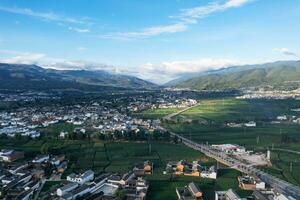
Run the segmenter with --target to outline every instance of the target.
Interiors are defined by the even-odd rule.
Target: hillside
[[[36,65],[8,64],[0,63],[0,89],[11,90],[86,90],[90,91],[111,89],[122,88],[130,89],[147,88],[151,88],[156,87],[156,85],[138,78],[131,76],[117,74],[113,74],[105,71],[71,70],[62,70],[46,69]]]
[[[234,67],[202,75],[200,75],[197,77],[182,81],[176,84],[176,87],[181,88],[186,88],[200,90],[213,90],[236,89],[263,88],[276,89],[296,89],[300,87],[300,61],[290,61],[284,62],[269,63],[261,65],[253,65]]]

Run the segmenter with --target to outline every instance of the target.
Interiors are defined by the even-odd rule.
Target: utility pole
[[[292,174],[292,169],[293,167],[292,162],[290,162],[290,171]]]
[[[149,148],[148,146],[149,150],[149,154],[150,156],[152,151],[151,148],[151,143],[149,143]]]
[[[150,134],[148,134],[148,145],[149,155],[151,155],[151,147],[150,138]]]

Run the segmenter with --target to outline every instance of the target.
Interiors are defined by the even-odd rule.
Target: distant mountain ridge
[[[0,89],[15,90],[85,90],[100,90],[120,88],[132,89],[149,88],[153,88],[157,86],[152,83],[132,76],[117,74],[110,73],[106,71],[100,70],[95,71],[83,70],[62,70],[48,69],[35,65],[16,64],[12,64],[0,63]]]
[[[195,77],[179,80],[174,84],[173,81],[173,86],[180,88],[186,88],[198,90],[214,90],[237,89],[262,88],[277,89],[282,89],[287,90],[300,88],[300,61],[278,61],[278,62],[255,65],[236,66],[223,69],[205,72],[199,74]]]

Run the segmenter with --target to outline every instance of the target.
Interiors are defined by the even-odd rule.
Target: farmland
[[[138,113],[134,113],[133,116],[141,118],[152,119],[156,119],[161,118],[169,114],[177,112],[181,110],[180,108],[159,108],[155,109],[151,109],[143,111]]]
[[[126,172],[131,169],[134,165],[147,160],[153,161],[155,167],[154,174],[146,177],[150,182],[150,188],[149,199],[157,200],[158,199],[172,199],[176,198],[175,187],[182,186],[192,181],[198,184],[204,192],[207,200],[213,198],[214,191],[232,188],[237,189],[238,193],[245,196],[249,194],[238,189],[237,177],[240,173],[235,170],[223,168],[219,170],[219,177],[216,181],[205,179],[198,177],[190,177],[176,176],[172,178],[170,175],[163,175],[162,173],[168,161],[177,161],[183,159],[189,161],[196,160],[200,160],[201,164],[209,166],[215,164],[215,161],[198,152],[179,144],[174,144],[159,142],[151,142],[151,152],[147,143],[139,142],[112,142],[104,143],[99,141],[85,142],[87,141],[55,140],[31,140],[27,141],[23,140],[18,141],[0,140],[0,148],[8,148],[17,149],[25,151],[26,158],[33,158],[34,155],[41,153],[49,153],[56,154],[65,153],[69,161],[68,168],[64,173],[62,178],[73,172],[81,172],[90,169],[94,170],[98,175],[104,172]],[[58,182],[48,182],[42,192],[45,193],[46,188],[53,188]]]
[[[200,105],[178,115],[173,122],[163,122],[163,126],[167,129],[193,140],[200,143],[218,144],[227,143],[238,144],[246,147],[247,149],[265,153],[267,149],[278,148],[294,150],[299,150],[300,146],[300,125],[289,122],[276,123],[276,124],[271,123],[277,116],[282,115],[294,116],[299,117],[300,112],[291,111],[291,109],[300,107],[300,101],[291,99],[285,100],[244,100],[228,98],[216,99],[201,100]],[[300,159],[300,155],[283,152],[272,151],[272,168],[264,169],[270,173],[293,183],[300,185],[299,163]],[[256,121],[257,127],[229,127],[225,125],[229,122],[244,123],[250,121]],[[291,161],[293,166],[293,171],[290,173],[290,165]]]

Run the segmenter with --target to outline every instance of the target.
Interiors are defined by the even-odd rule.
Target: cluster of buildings
[[[294,115],[280,115],[275,118],[277,119],[270,122],[273,124],[288,123],[300,124],[300,118]],[[291,111],[297,112],[297,109],[291,109]]]
[[[214,166],[209,167],[203,166],[201,166],[199,161],[194,161],[191,163],[182,160],[178,162],[169,162],[166,167],[166,171],[163,173],[172,173],[178,175],[190,176],[206,178],[215,179],[217,178],[217,171]]]
[[[12,162],[17,160],[25,158],[24,157],[24,152],[12,150],[10,149],[4,149],[0,151],[0,163],[1,161],[4,162]]]
[[[266,184],[259,179],[260,178],[244,175],[246,176],[239,176],[238,179],[240,189],[245,190],[252,191],[247,198],[243,198],[238,195],[237,192],[232,189],[221,191],[214,191],[214,200],[246,200],[250,199],[255,200],[297,200],[292,197],[279,193],[275,191],[271,188],[266,186]],[[207,198],[200,188],[199,188],[197,184],[191,181],[190,183],[183,187],[176,187],[176,193],[179,200],[201,200]]]
[[[178,197],[179,200],[198,200],[203,199],[203,193],[199,188],[194,182],[192,182],[187,185],[183,187],[177,187],[176,189],[176,193]]]
[[[58,173],[62,174],[67,166],[67,162],[65,159],[64,155],[51,156],[49,155],[38,155],[33,159],[29,161],[24,161],[24,153],[6,149],[0,152],[1,163],[0,168],[0,188],[2,188],[0,196],[6,199],[12,199],[25,200],[32,199],[39,191],[42,187],[47,177],[46,171],[50,171],[52,173]],[[20,160],[17,162],[12,162],[17,160],[16,157]]]
[[[9,112],[3,112],[1,113],[0,114],[0,135],[5,135],[9,137],[15,137],[16,135],[27,136],[32,138],[36,138],[40,137],[40,132],[35,129],[39,126],[30,123],[25,119],[29,116],[27,115],[22,115],[25,113],[21,112],[22,113],[13,112],[7,113]]]
[[[174,100],[166,99],[161,99],[156,103],[158,104],[152,105],[151,109],[162,108],[184,108],[193,106],[197,104],[197,100],[193,99],[178,99]]]
[[[41,92],[33,91],[24,91],[26,92],[12,93],[0,93],[0,100],[6,102],[21,102],[19,101],[28,102],[33,102],[39,100],[61,99],[57,95],[50,93]]]
[[[241,123],[229,122],[225,124],[227,126],[233,128],[237,128],[246,127],[250,128],[252,127],[256,127],[256,122],[254,121],[248,121],[250,122]]]
[[[252,151],[247,151],[245,147],[239,145],[231,144],[216,144],[211,146],[217,150],[233,156],[239,160],[246,162],[254,166],[271,166],[270,153],[268,150],[266,154],[262,153],[255,153]]]
[[[110,100],[101,100],[97,101],[93,100],[73,105],[60,105],[44,106],[42,107],[36,106],[21,108],[10,111],[0,112],[0,136],[5,135],[9,137],[14,137],[18,135],[34,138],[40,137],[43,133],[43,129],[55,124],[62,123],[71,124],[75,127],[82,133],[86,133],[88,131],[106,133],[112,133],[116,131],[126,132],[127,131],[138,131],[141,129],[150,130],[155,130],[159,128],[160,120],[144,120],[129,116],[132,112],[138,112],[142,110],[157,107],[185,107],[193,105],[197,103],[196,100],[185,98],[178,98],[169,94],[161,94],[157,96],[150,96],[122,97],[116,97],[116,99]],[[69,136],[67,130],[62,130],[60,137],[63,138]]]
[[[244,95],[236,97],[238,99],[288,99],[292,98],[295,99],[299,99],[300,95],[299,91],[286,91],[268,90],[269,91],[262,90],[256,91],[250,90],[246,90],[248,91],[244,91]]]
[[[68,175],[64,180],[60,177],[67,168],[68,163],[64,155],[38,155],[29,161],[24,161],[24,153],[20,152],[23,156],[19,158],[19,162],[12,162],[16,159],[2,159],[0,165],[0,199],[16,199],[20,200],[39,199],[41,190],[47,181],[55,181],[61,183],[56,187],[47,192],[46,196],[43,195],[41,198],[47,198],[61,200],[74,200],[79,198],[86,199],[106,199],[108,200],[115,199],[118,192],[122,192],[127,199],[138,200],[142,200],[146,199],[149,183],[142,177],[146,174],[153,174],[153,164],[150,160],[136,165],[131,171],[123,174],[119,173],[106,173],[96,177],[94,171],[88,170],[80,174],[72,173]],[[16,151],[10,150],[2,150],[0,153],[0,158],[5,158],[13,154]],[[54,178],[59,173],[59,178]]]
[[[118,173],[114,174],[108,173],[95,177],[95,173],[91,170],[86,171],[81,174],[77,174],[73,173],[67,176],[66,180],[54,191],[52,198],[59,200],[73,200],[78,198],[87,199],[103,199],[101,200],[109,199],[115,199],[117,192],[122,192],[127,200],[145,200],[147,195],[149,184],[143,177],[146,174],[152,174],[153,170],[153,163],[149,161],[145,161],[145,162],[138,165],[133,168],[133,170],[123,174]]]

